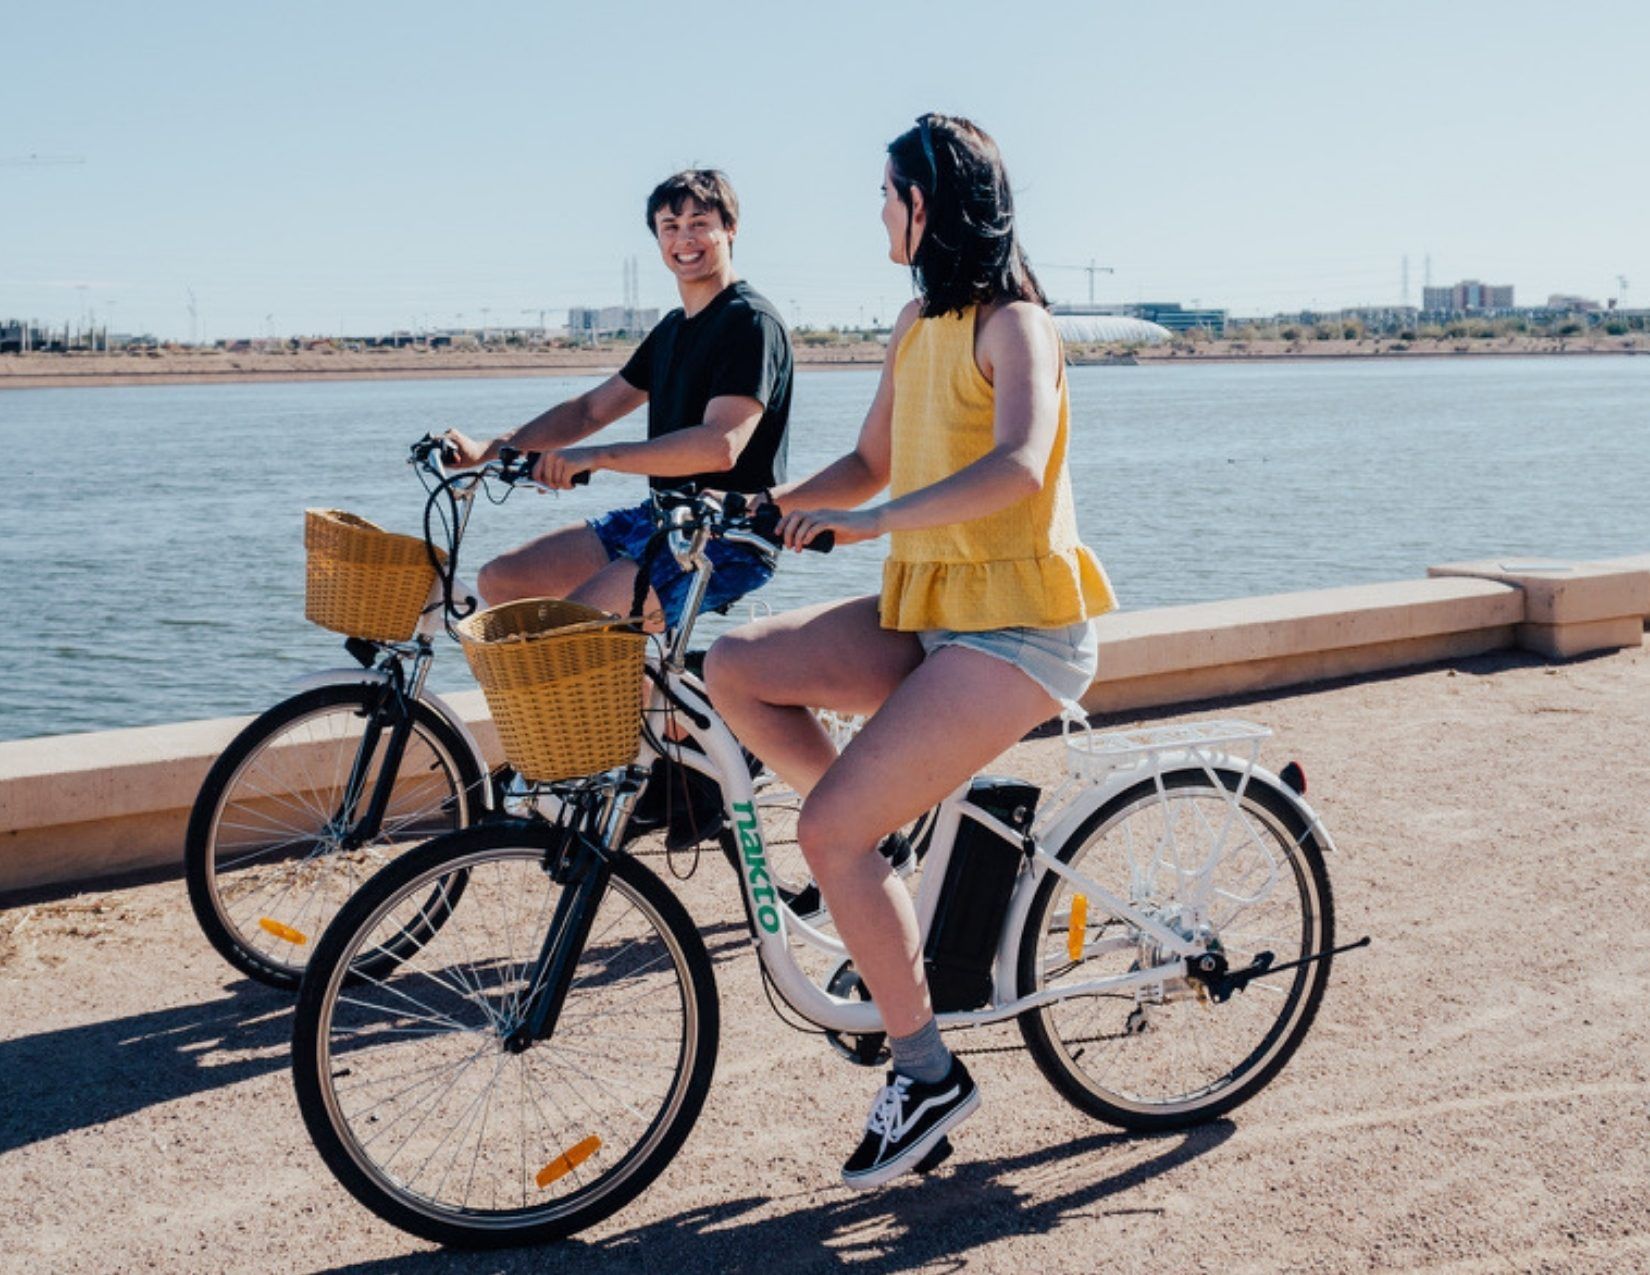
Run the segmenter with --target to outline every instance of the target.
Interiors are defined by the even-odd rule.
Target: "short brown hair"
[[[718,211],[724,225],[731,228],[738,223],[738,199],[724,172],[712,169],[688,169],[677,173],[661,182],[647,198],[646,219],[649,231],[657,235],[655,218],[658,211],[667,205],[673,214],[680,214],[687,200],[691,199],[705,209]]]

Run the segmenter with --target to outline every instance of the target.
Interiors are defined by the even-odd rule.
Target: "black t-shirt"
[[[792,398],[793,360],[789,335],[776,308],[747,284],[739,280],[722,291],[702,310],[690,318],[680,308],[670,311],[650,332],[620,372],[626,382],[648,393],[648,435],[649,439],[701,424],[709,401],[722,395],[756,398],[764,407],[761,419],[731,471],[649,480],[654,488],[677,487],[690,483],[719,490],[754,492],[785,481],[788,421]]]

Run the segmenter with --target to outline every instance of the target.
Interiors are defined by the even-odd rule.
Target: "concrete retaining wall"
[[[1650,555],[1591,565],[1524,559],[1434,567],[1429,579],[1323,590],[1108,615],[1100,620],[1100,674],[1083,701],[1090,712],[1120,712],[1205,698],[1250,693],[1331,678],[1394,669],[1518,646],[1561,657],[1637,644],[1650,609]],[[211,763],[249,718],[236,718],[0,743],[0,892],[178,864],[190,805]],[[496,740],[478,691],[451,698],[497,763]]]

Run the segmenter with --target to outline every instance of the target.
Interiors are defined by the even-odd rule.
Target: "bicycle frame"
[[[1235,771],[1242,777],[1236,800],[1250,783],[1285,792],[1302,811],[1308,828],[1330,846],[1319,818],[1273,774],[1259,767],[1251,756],[1194,748],[1153,750],[1141,763],[1118,768],[1095,782],[1070,786],[1035,828],[1029,852],[1030,866],[1017,883],[999,940],[992,1006],[982,1009],[937,1014],[941,1028],[983,1025],[1003,1021],[1057,1000],[1153,987],[1187,976],[1187,961],[1206,948],[1145,914],[1086,875],[1060,862],[1054,852],[1091,814],[1118,795],[1150,779],[1161,787],[1166,776],[1177,771]],[[846,957],[844,945],[792,915],[773,889],[753,786],[737,741],[713,709],[694,678],[671,669],[666,675],[672,693],[707,721],[703,727],[689,719],[685,728],[704,755],[672,748],[671,759],[704,772],[722,784],[728,820],[739,844],[742,890],[760,960],[781,997],[798,1014],[821,1028],[854,1035],[885,1030],[875,1003],[833,996],[806,976],[790,947],[791,935],[821,950]],[[1089,898],[1092,907],[1132,926],[1173,958],[1150,968],[1022,996],[1017,995],[1016,956],[1023,927],[1037,889],[1050,871],[1066,879]],[[941,802],[916,902],[921,936],[927,938],[960,819],[972,818],[1012,844],[1021,841],[1021,834],[965,801],[966,783]],[[650,765],[657,751],[645,743],[637,765]],[[650,709],[662,713],[665,698],[656,691]],[[1216,858],[1198,867],[1204,880],[1212,874]]]

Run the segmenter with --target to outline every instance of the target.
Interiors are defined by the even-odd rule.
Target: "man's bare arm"
[[[603,444],[547,452],[540,465],[538,479],[549,487],[566,487],[573,474],[583,470],[603,469],[662,478],[722,472],[732,468],[749,442],[765,410],[759,399],[743,396],[720,396],[708,402],[703,423],[640,442]]]
[[[479,464],[495,458],[500,448],[506,446],[522,451],[553,451],[570,446],[635,410],[647,401],[647,393],[629,384],[621,375],[615,374],[590,391],[556,405],[523,425],[484,444],[469,439],[455,430],[447,433],[459,451],[459,465],[464,466]]]

